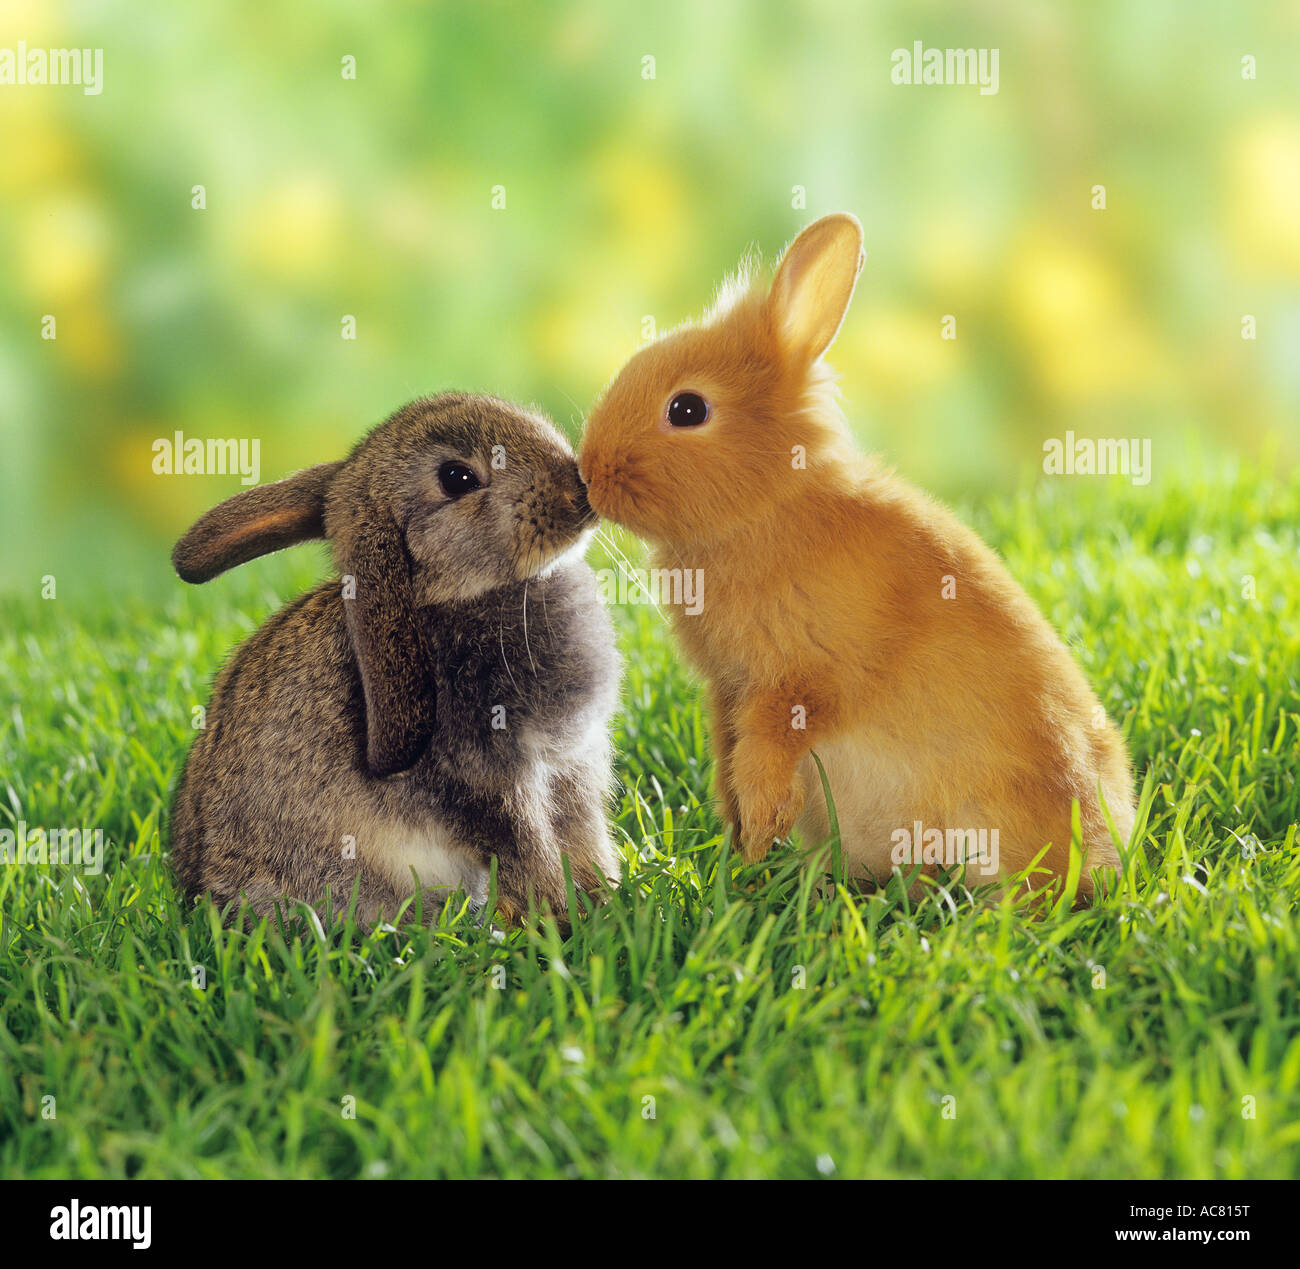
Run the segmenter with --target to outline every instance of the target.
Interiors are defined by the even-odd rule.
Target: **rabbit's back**
[[[357,819],[359,807],[374,801],[364,773],[364,733],[360,682],[343,618],[338,581],[324,582],[272,616],[237,648],[217,678],[205,725],[195,742],[183,773],[172,826],[172,861],[187,893],[210,891],[220,899],[234,898],[242,889],[251,896],[326,863],[336,854],[333,828]]]

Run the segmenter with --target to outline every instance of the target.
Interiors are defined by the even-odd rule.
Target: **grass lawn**
[[[1033,914],[1023,897],[973,902],[954,887],[913,904],[896,894],[818,893],[792,847],[751,869],[730,858],[708,799],[709,756],[696,687],[677,662],[659,613],[644,605],[617,610],[627,667],[618,745],[627,876],[621,892],[562,941],[551,928],[493,934],[453,903],[428,927],[391,932],[223,930],[209,906],[188,915],[177,898],[166,858],[169,797],[214,672],[235,642],[322,571],[321,553],[304,549],[175,594],[163,610],[129,598],[126,577],[111,598],[6,599],[0,645],[0,826],[102,827],[107,843],[103,875],[0,864],[0,1174],[7,1176],[1247,1177],[1300,1175],[1300,850],[1296,845],[1300,646],[1300,481],[1231,472],[1146,488],[1089,479],[1042,481],[1020,497],[964,509],[1069,641],[1149,779],[1146,831],[1124,884],[1091,909]]]

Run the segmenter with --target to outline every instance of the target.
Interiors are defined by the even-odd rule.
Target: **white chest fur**
[[[488,893],[489,872],[486,866],[462,847],[441,827],[416,830],[407,825],[391,824],[382,827],[367,843],[359,844],[370,864],[404,893],[415,891],[417,877],[420,889],[462,889],[478,904],[486,903]]]

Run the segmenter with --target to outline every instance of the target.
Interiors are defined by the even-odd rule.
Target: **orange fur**
[[[1022,869],[1050,842],[1043,865],[1059,876],[1067,867],[1072,802],[1078,800],[1086,857],[1081,892],[1092,892],[1087,868],[1119,864],[1097,793],[1126,840],[1134,820],[1131,772],[1125,746],[1060,639],[989,548],[946,509],[855,450],[845,428],[822,355],[838,330],[863,259],[861,227],[843,214],[815,222],[789,247],[770,289],[744,279],[702,323],[682,326],[636,354],[608,387],[588,419],[580,460],[593,508],[651,541],[657,567],[701,570],[704,604],[697,616],[672,608],[674,626],[687,656],[706,675],[717,784],[725,816],[738,827],[745,855],[756,860],[798,823],[807,839],[825,837],[829,819],[811,751],[822,757],[836,804],[845,854],[858,876],[887,877],[897,829],[998,829],[1001,874]],[[709,420],[699,427],[673,428],[667,421],[668,402],[688,390],[709,402]]]

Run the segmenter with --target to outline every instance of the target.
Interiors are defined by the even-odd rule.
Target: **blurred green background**
[[[169,436],[259,438],[264,481],[341,453],[362,430],[414,395],[456,386],[538,403],[576,437],[583,409],[640,341],[646,316],[663,328],[698,312],[749,245],[772,258],[804,222],[833,209],[853,210],[867,227],[868,265],[833,359],[861,439],[940,494],[969,500],[1040,478],[1043,439],[1064,434],[1152,437],[1156,485],[1189,463],[1267,448],[1289,465],[1300,441],[1300,5],[1293,3],[801,3],[576,3],[545,6],[284,0],[178,6],[173,0],[0,0],[0,47],[103,47],[105,90],[0,85],[0,588],[34,595],[51,572],[60,593],[157,591],[173,582],[169,545],[197,512],[240,488],[238,476],[154,476],[152,441]],[[999,49],[1000,91],[890,83],[892,50],[925,46]],[[939,338],[945,314],[957,317],[957,340]],[[1257,318],[1258,339],[1241,339],[1242,315]],[[57,318],[57,339],[40,338],[45,314]],[[341,338],[343,316],[356,317],[356,340]],[[1257,79],[1242,78],[1244,56],[1258,59]],[[1093,186],[1106,186],[1106,210],[1093,209]]]

